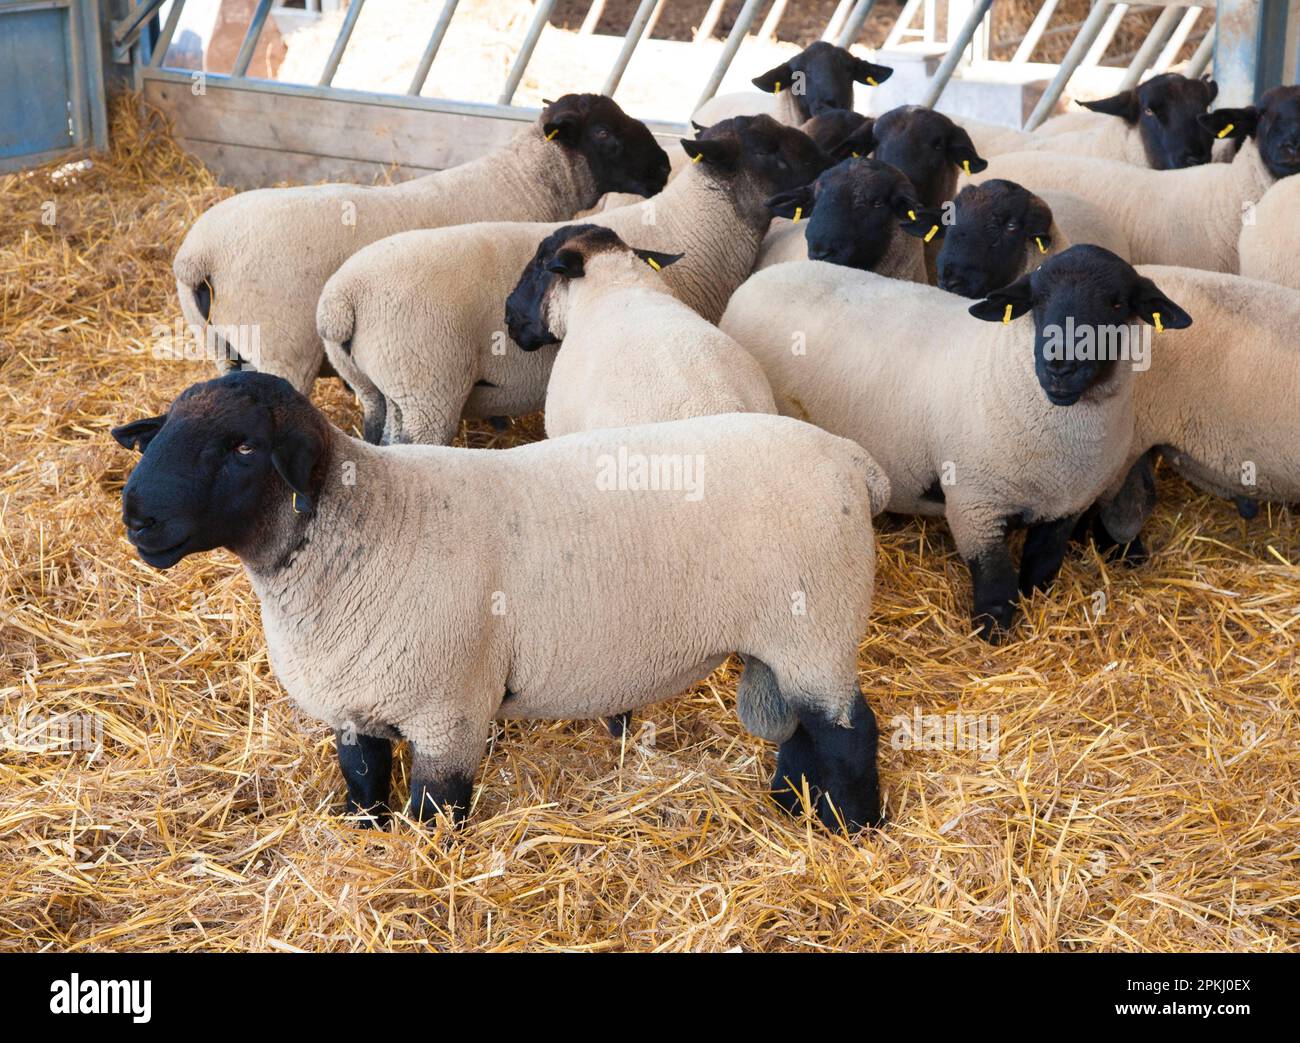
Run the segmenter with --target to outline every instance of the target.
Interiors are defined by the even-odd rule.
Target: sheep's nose
[[[834,261],[844,252],[834,245],[818,242],[810,242],[808,246],[808,255],[810,259],[817,260]]]
[[[124,517],[124,522],[129,533],[134,536],[139,536],[151,528],[156,524],[156,519],[152,517],[141,517],[131,512],[127,512]]]

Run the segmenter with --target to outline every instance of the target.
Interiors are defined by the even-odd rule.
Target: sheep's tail
[[[355,308],[348,294],[337,289],[327,286],[320,297],[317,310],[317,330],[322,340],[334,343],[348,352],[355,328]]]
[[[338,376],[346,383],[360,401],[363,411],[363,438],[373,444],[380,444],[383,438],[387,417],[387,404],[383,394],[357,362],[352,349],[352,342],[355,331],[356,317],[354,304],[346,293],[327,285],[318,303],[317,316],[317,331],[325,346],[326,357]]]
[[[885,472],[869,454],[862,453],[858,460],[864,471],[868,490],[871,513],[874,518],[885,510],[891,498],[891,487],[889,479]]]

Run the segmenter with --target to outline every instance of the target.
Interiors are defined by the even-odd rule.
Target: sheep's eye
[[[600,126],[596,126],[593,130],[594,137],[598,140],[604,140],[610,138],[610,133],[607,128]]]
[[[878,198],[877,199],[873,199],[871,204],[873,208],[880,208],[884,206],[884,201]]]
[[[942,151],[944,147],[944,144],[942,140],[936,140],[931,143],[932,148],[937,151]]]
[[[1012,232],[1017,231],[1019,227],[1018,222],[1013,219],[1008,221],[1007,221],[1005,226],[1007,231]]]
[[[236,452],[241,455],[244,456],[250,455],[255,452],[255,448],[251,444],[244,442],[236,446]]]
[[[1122,310],[1124,307],[1124,302],[1117,298],[1111,300],[1111,306],[1113,310],[1118,311]]]

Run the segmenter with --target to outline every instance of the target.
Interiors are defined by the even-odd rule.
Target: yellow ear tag
[[[1010,324],[1012,317],[1013,307],[1011,304],[1007,304],[1005,310],[1002,322],[1005,324]]]
[[[909,219],[915,221],[917,218],[916,214],[914,210],[909,209],[908,213]]]
[[[298,504],[298,494],[294,491],[292,498],[292,505],[294,513],[299,514],[303,513]]]
[[[866,82],[871,86],[875,87],[880,86],[878,82],[874,77],[868,76]]]
[[[1048,253],[1042,241],[1041,237],[1035,237],[1035,241],[1041,254],[1045,254]]]
[[[774,93],[779,94],[781,90],[781,85],[780,81],[776,81],[775,86]]]
[[[660,271],[662,266],[652,258],[647,257],[646,262],[650,267],[656,271]]]
[[[1161,320],[1160,312],[1153,312],[1153,319],[1157,332],[1164,332],[1164,328]]]
[[[929,243],[933,238],[939,229],[939,225],[934,225],[925,236],[923,242]]]
[[[965,172],[967,176],[971,176],[971,169],[969,160],[963,160],[962,163]]]
[[[545,140],[550,141],[555,138],[558,133],[559,128],[557,127],[545,136]]]
[[[1224,138],[1234,130],[1236,124],[1229,123],[1221,130],[1217,136],[1220,140]]]
[[[793,223],[798,223],[801,218],[802,212],[802,207],[796,207],[794,212],[793,219]]]
[[[855,151],[851,152],[851,157],[854,158],[860,158],[860,153],[859,153]]]
[[[693,157],[692,162],[693,164],[701,162],[703,155],[702,153],[698,153],[697,155]]]

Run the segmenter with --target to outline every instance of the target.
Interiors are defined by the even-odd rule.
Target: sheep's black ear
[[[1139,277],[1133,296],[1134,311],[1146,322],[1160,329],[1184,329],[1192,324],[1192,317],[1162,292],[1150,278]]]
[[[1051,232],[1054,218],[1050,207],[1037,196],[1032,196],[1024,218],[1024,228],[1027,237],[1034,242],[1040,254],[1045,254],[1050,250],[1052,242]]]
[[[829,154],[837,161],[867,156],[877,147],[878,142],[874,135],[874,119],[868,118],[842,141],[828,149]]]
[[[727,171],[735,170],[738,165],[740,157],[740,146],[736,138],[729,136],[710,139],[680,139],[683,149],[694,162],[703,162]]]
[[[754,78],[751,82],[761,90],[770,93],[779,93],[784,89],[789,89],[793,81],[794,71],[789,62],[781,64]]]
[[[1027,313],[1032,309],[1032,292],[1030,278],[1028,273],[1005,287],[990,294],[984,299],[969,307],[969,313],[977,319],[1006,323]]]
[[[854,58],[853,78],[858,82],[873,86],[877,86],[889,79],[893,72],[893,68],[872,63],[862,59]]]
[[[657,271],[669,266],[684,257],[684,253],[666,253],[657,251],[632,248],[633,253],[648,264],[652,268]]]
[[[313,429],[302,428],[281,433],[271,453],[271,461],[276,471],[290,488],[293,494],[293,506],[296,513],[310,513],[314,508],[311,478],[316,464],[324,448],[321,436]]]
[[[969,175],[983,171],[988,165],[987,161],[979,156],[968,133],[962,128],[954,125],[949,140],[947,153],[950,161]]]
[[[1136,88],[1109,97],[1093,101],[1084,101],[1079,103],[1086,109],[1095,112],[1119,117],[1129,124],[1135,124],[1139,116],[1139,106]]]
[[[1219,84],[1207,75],[1202,77],[1202,81],[1206,86],[1208,91],[1207,106],[1216,99],[1219,91]]]
[[[579,251],[572,249],[560,249],[546,265],[546,270],[563,276],[570,279],[582,278],[585,274],[584,261],[583,255]]]
[[[1219,139],[1231,136],[1239,140],[1255,136],[1260,112],[1253,105],[1243,108],[1221,108],[1211,112],[1201,114],[1197,116],[1198,124]]]
[[[136,449],[143,452],[165,423],[166,415],[142,419],[111,429],[110,434],[120,445],[129,450]]]
[[[771,196],[763,203],[774,216],[798,220],[809,217],[812,213],[815,205],[815,197],[813,186],[809,184]]]
[[[898,216],[901,230],[928,243],[937,238],[942,238],[946,233],[942,209],[923,207],[914,200],[900,207],[897,200],[894,204],[894,212]]]
[[[692,127],[697,135],[699,135],[709,128],[692,119],[690,122]]]
[[[584,128],[584,121],[577,113],[565,112],[557,115],[543,124],[543,132],[548,140],[554,140],[568,146],[575,146],[580,142]]]

